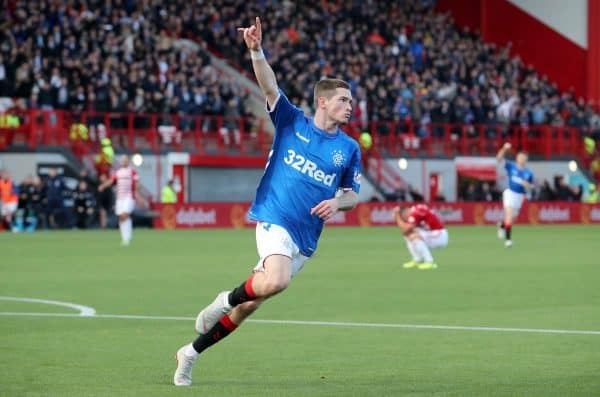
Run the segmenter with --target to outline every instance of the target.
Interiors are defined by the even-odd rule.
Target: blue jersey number
[[[268,232],[270,229],[272,225],[273,224],[268,223],[264,223],[263,225],[263,229]]]

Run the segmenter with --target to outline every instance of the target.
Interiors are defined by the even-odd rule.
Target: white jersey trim
[[[273,104],[270,108],[270,106],[268,102],[269,101],[265,99],[266,103],[265,108],[267,113],[273,113],[281,97],[281,92],[278,92],[278,95]]]

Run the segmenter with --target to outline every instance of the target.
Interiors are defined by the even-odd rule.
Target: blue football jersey
[[[303,111],[291,104],[281,90],[280,95],[274,108],[268,110],[275,127],[274,139],[264,174],[258,186],[255,199],[249,213],[249,219],[276,224],[286,229],[304,256],[310,256],[315,252],[324,221],[317,216],[310,214],[310,210],[320,202],[334,197],[338,189],[351,189],[358,193],[360,187],[361,169],[360,150],[357,142],[338,129],[336,133],[327,133],[316,126],[313,119],[305,116]]]
[[[526,181],[533,184],[534,178],[532,171],[528,168],[520,169],[513,161],[505,160],[505,168],[507,172],[508,178],[508,188],[514,192],[524,194],[526,191],[522,181]]]

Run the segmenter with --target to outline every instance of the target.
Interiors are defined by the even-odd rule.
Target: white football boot
[[[174,376],[173,381],[174,385],[179,386],[190,386],[192,383],[192,371],[197,357],[191,357],[186,355],[185,352],[187,345],[185,345],[178,350],[176,354],[177,366]]]
[[[505,243],[505,247],[509,248],[512,247],[513,243],[512,244],[512,240],[506,240]]]
[[[205,334],[227,313],[233,309],[229,303],[228,298],[230,291],[224,291],[219,293],[213,302],[201,311],[198,315],[195,322],[195,330],[200,334]]]

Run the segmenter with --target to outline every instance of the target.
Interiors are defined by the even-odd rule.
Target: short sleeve
[[[297,117],[303,116],[303,111],[292,104],[281,89],[279,91],[279,96],[276,101],[275,106],[271,109],[268,103],[266,104],[266,108],[276,129],[281,128],[293,124]]]
[[[512,161],[506,160],[504,166],[507,172],[510,172],[514,167],[514,163]]]
[[[342,188],[347,190],[351,189],[357,193],[360,191],[361,176],[361,163],[360,152],[357,147],[353,152],[348,165],[342,178],[341,185]]]

